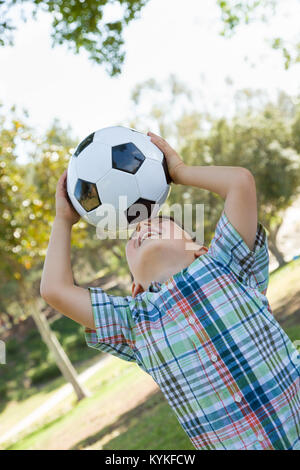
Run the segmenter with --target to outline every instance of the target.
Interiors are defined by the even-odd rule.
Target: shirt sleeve
[[[136,356],[134,352],[135,346],[135,323],[130,310],[128,298],[126,297],[108,295],[100,288],[89,288],[91,302],[95,326],[95,329],[85,328],[85,337],[88,346],[111,354],[124,360],[136,362]]]
[[[242,237],[230,222],[224,209],[216,226],[215,233],[209,248],[208,253],[212,258],[221,263],[230,271],[234,272],[240,282],[249,287],[257,288],[261,293],[266,294],[269,280],[269,259],[267,233],[265,227],[258,221],[255,241],[253,250],[250,250],[248,246]]]

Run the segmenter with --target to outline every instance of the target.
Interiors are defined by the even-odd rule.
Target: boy
[[[74,285],[70,261],[70,237],[72,225],[80,218],[67,201],[65,187],[66,173],[59,180],[56,197],[56,216],[52,230],[41,283],[41,295],[53,307],[86,327],[86,337],[88,345],[130,361],[134,361],[156,381],[196,449],[300,449],[300,360],[296,349],[273,316],[266,295],[268,280],[268,254],[266,230],[257,220],[256,189],[253,175],[246,168],[214,166],[187,166],[163,138],[149,132],[152,142],[160,148],[165,155],[170,175],[174,183],[194,186],[215,192],[225,200],[224,207],[209,249],[198,244],[172,219],[158,217],[140,222],[126,246],[127,261],[133,277],[132,296],[123,297],[108,295],[100,288],[83,289]]]

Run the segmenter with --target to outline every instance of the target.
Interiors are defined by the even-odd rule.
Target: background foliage
[[[269,246],[280,265],[284,263],[284,258],[277,246],[277,234],[283,220],[284,212],[299,194],[300,184],[299,133],[300,114],[298,101],[280,93],[276,103],[261,100],[258,106],[260,93],[245,90],[237,95],[236,114],[231,120],[204,115],[192,109],[185,111],[174,120],[169,119],[170,113],[179,96],[192,97],[192,91],[188,90],[171,75],[168,82],[159,86],[154,79],[140,84],[133,90],[136,115],[127,124],[145,132],[149,129],[155,130],[154,125],[158,126],[158,132],[169,140],[189,165],[226,165],[246,167],[254,174],[257,186],[259,217],[269,231]],[[13,107],[9,116],[0,115],[1,128],[0,133],[1,150],[0,165],[0,205],[2,216],[0,227],[0,247],[2,282],[0,288],[1,327],[6,328],[29,315],[28,299],[39,299],[39,285],[42,266],[55,213],[55,192],[57,180],[67,165],[71,154],[77,143],[71,136],[71,129],[65,128],[56,120],[43,136],[37,136],[27,123],[26,113],[20,113]],[[124,253],[125,241],[118,239],[97,240],[95,229],[82,220],[74,227],[72,239],[72,259],[75,281],[79,284],[84,284],[98,278],[116,277],[115,289],[124,289],[124,281],[129,288],[129,277]],[[220,197],[207,191],[175,185],[164,208],[165,213],[173,203],[205,203],[205,244],[208,246],[224,203]],[[148,121],[141,119],[139,111],[144,95],[151,89],[154,95]],[[22,166],[18,161],[17,154],[25,143],[30,149],[30,159]],[[159,105],[159,94],[162,88],[164,95],[170,97],[164,108]]]
[[[145,7],[149,0],[4,0],[0,0],[0,46],[13,45],[16,27],[15,16],[17,12],[24,22],[31,18],[37,19],[40,12],[47,12],[52,18],[52,30],[51,34],[52,46],[65,44],[73,53],[78,54],[81,49],[86,51],[90,60],[97,64],[103,64],[110,77],[120,75],[125,56],[123,33],[126,26],[140,15],[141,10]],[[220,34],[229,38],[234,34],[240,25],[261,21],[266,23],[272,19],[279,4],[279,0],[215,0],[220,10],[220,15],[222,23]],[[300,43],[297,39],[293,42],[281,37],[272,37],[267,40],[273,49],[281,51],[284,59],[284,65],[286,69],[300,61]]]

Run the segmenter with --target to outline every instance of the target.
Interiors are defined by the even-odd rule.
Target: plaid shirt
[[[223,209],[208,251],[164,283],[152,282],[148,289],[134,298],[108,295],[100,288],[90,288],[90,292],[96,330],[85,329],[86,338],[88,346],[107,352],[127,361],[134,361],[145,371],[150,374],[161,389],[183,428],[197,449],[225,449],[229,450],[246,449],[300,449],[300,359],[297,350],[273,316],[266,296],[269,262],[266,229],[258,222],[254,250],[250,250],[242,238],[229,221]]]

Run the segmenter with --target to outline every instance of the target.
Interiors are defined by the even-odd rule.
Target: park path
[[[50,411],[58,404],[62,401],[73,392],[73,387],[68,383],[60,388],[55,394],[44,403],[22,420],[16,425],[0,437],[0,444],[8,441],[16,436],[21,432],[30,426],[38,420],[44,416]],[[111,360],[113,357],[108,355],[100,359],[97,363],[90,367],[80,374],[78,375],[78,379],[81,384],[85,382],[97,372]]]

